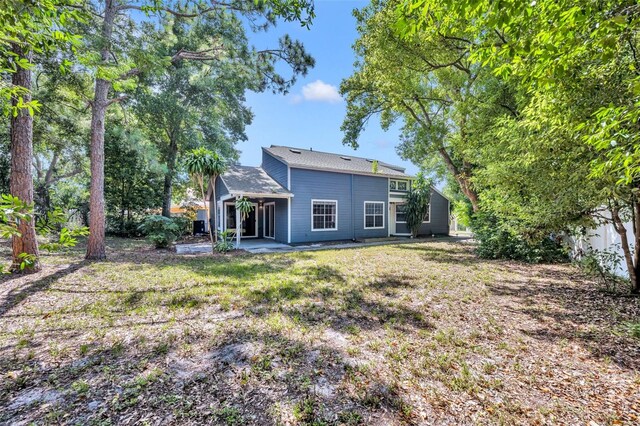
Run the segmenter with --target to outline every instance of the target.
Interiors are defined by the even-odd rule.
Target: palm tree
[[[209,207],[206,201],[204,185],[205,180],[212,183],[214,205],[216,202],[216,193],[215,184],[217,177],[221,175],[226,169],[227,165],[225,160],[216,153],[208,149],[202,147],[192,150],[186,154],[185,163],[188,172],[200,186],[203,202],[209,219],[210,215]],[[212,250],[214,250],[217,239],[217,233],[212,232],[212,227],[210,223],[209,228],[209,234],[212,245]],[[217,210],[214,206],[213,226],[217,225]]]

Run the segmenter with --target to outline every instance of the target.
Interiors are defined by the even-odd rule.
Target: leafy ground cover
[[[513,262],[487,261],[475,257],[469,244],[438,242],[287,254],[219,256],[181,256],[149,248],[145,243],[129,240],[110,240],[109,261],[88,264],[82,260],[82,248],[64,255],[46,255],[44,271],[27,277],[0,277],[0,423],[31,422],[38,424],[221,424],[228,425],[311,424],[315,425],[478,424],[632,424],[640,422],[640,341],[635,323],[640,319],[640,300],[604,293],[570,265],[529,265]]]

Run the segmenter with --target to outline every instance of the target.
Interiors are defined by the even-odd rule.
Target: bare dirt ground
[[[530,265],[477,259],[469,245],[439,242],[287,254],[219,256],[183,256],[152,250],[141,241],[111,240],[108,262],[83,262],[81,248],[65,255],[44,255],[45,270],[35,275],[0,277],[0,424],[200,424],[247,425],[296,424],[318,425],[485,424],[640,424],[640,342],[635,324],[640,322],[640,299],[605,293],[570,265]]]

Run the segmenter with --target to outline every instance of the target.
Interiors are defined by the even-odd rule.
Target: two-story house
[[[262,149],[262,163],[261,167],[232,166],[214,182],[216,199],[213,199],[213,186],[209,185],[208,196],[213,222],[213,208],[217,209],[218,222],[214,229],[237,229],[237,221],[241,221],[241,238],[269,238],[282,243],[302,243],[386,237],[397,235],[410,235],[404,216],[404,199],[411,187],[412,176],[406,174],[404,168],[369,159],[290,147],[273,146]],[[436,190],[432,189],[430,207],[420,230],[420,235],[447,235],[449,231],[449,200]],[[249,199],[255,207],[243,221],[235,209],[235,200],[243,197]]]

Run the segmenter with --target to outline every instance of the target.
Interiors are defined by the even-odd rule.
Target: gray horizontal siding
[[[354,195],[353,210],[354,214],[353,218],[355,227],[355,239],[386,237],[388,234],[388,179],[381,177],[353,175]],[[364,201],[379,201],[384,202],[384,228],[380,229],[364,229]]]
[[[223,196],[229,194],[229,192],[227,188],[220,177],[219,176],[216,180],[215,186],[216,192],[216,198],[220,199]]]
[[[262,154],[262,169],[277,182],[285,188],[288,188],[288,166],[279,160],[275,158],[263,149]]]
[[[432,191],[430,200],[431,206],[431,214],[430,223],[423,225],[420,230],[420,234],[424,234],[428,235],[432,234],[439,235],[445,235],[449,234],[449,203],[448,199],[444,197],[436,191]]]
[[[220,177],[218,177],[215,182],[215,188],[216,192],[215,196],[218,200],[222,197],[229,194],[229,192],[227,188]],[[211,223],[213,223],[214,209],[217,207],[213,198],[210,202],[210,207]],[[218,223],[223,223],[219,214],[218,221]],[[215,225],[213,229],[220,229],[222,228]]]
[[[292,186],[291,190],[294,194],[292,201],[292,243],[323,241],[361,239],[366,238],[384,237],[388,235],[388,181],[386,177],[364,176],[329,172],[298,169],[292,168],[291,173]],[[311,231],[311,203],[313,199],[320,200],[336,200],[338,204],[338,229],[334,231]],[[364,229],[364,201],[380,201],[384,203],[384,227],[380,229]]]
[[[347,174],[291,168],[291,191],[295,195],[291,200],[291,243],[323,241],[348,240],[353,238],[351,203],[351,175]],[[337,222],[338,230],[334,231],[311,231],[311,203],[312,199],[334,200],[338,202]]]
[[[287,199],[275,199],[275,240],[282,243],[287,243],[288,237],[288,203]]]
[[[431,215],[430,222],[422,224],[419,231],[419,235],[423,236],[438,235],[449,235],[449,204],[448,200],[436,191],[432,191],[430,203],[431,203]],[[406,224],[396,224],[396,233],[411,233],[406,225]]]

